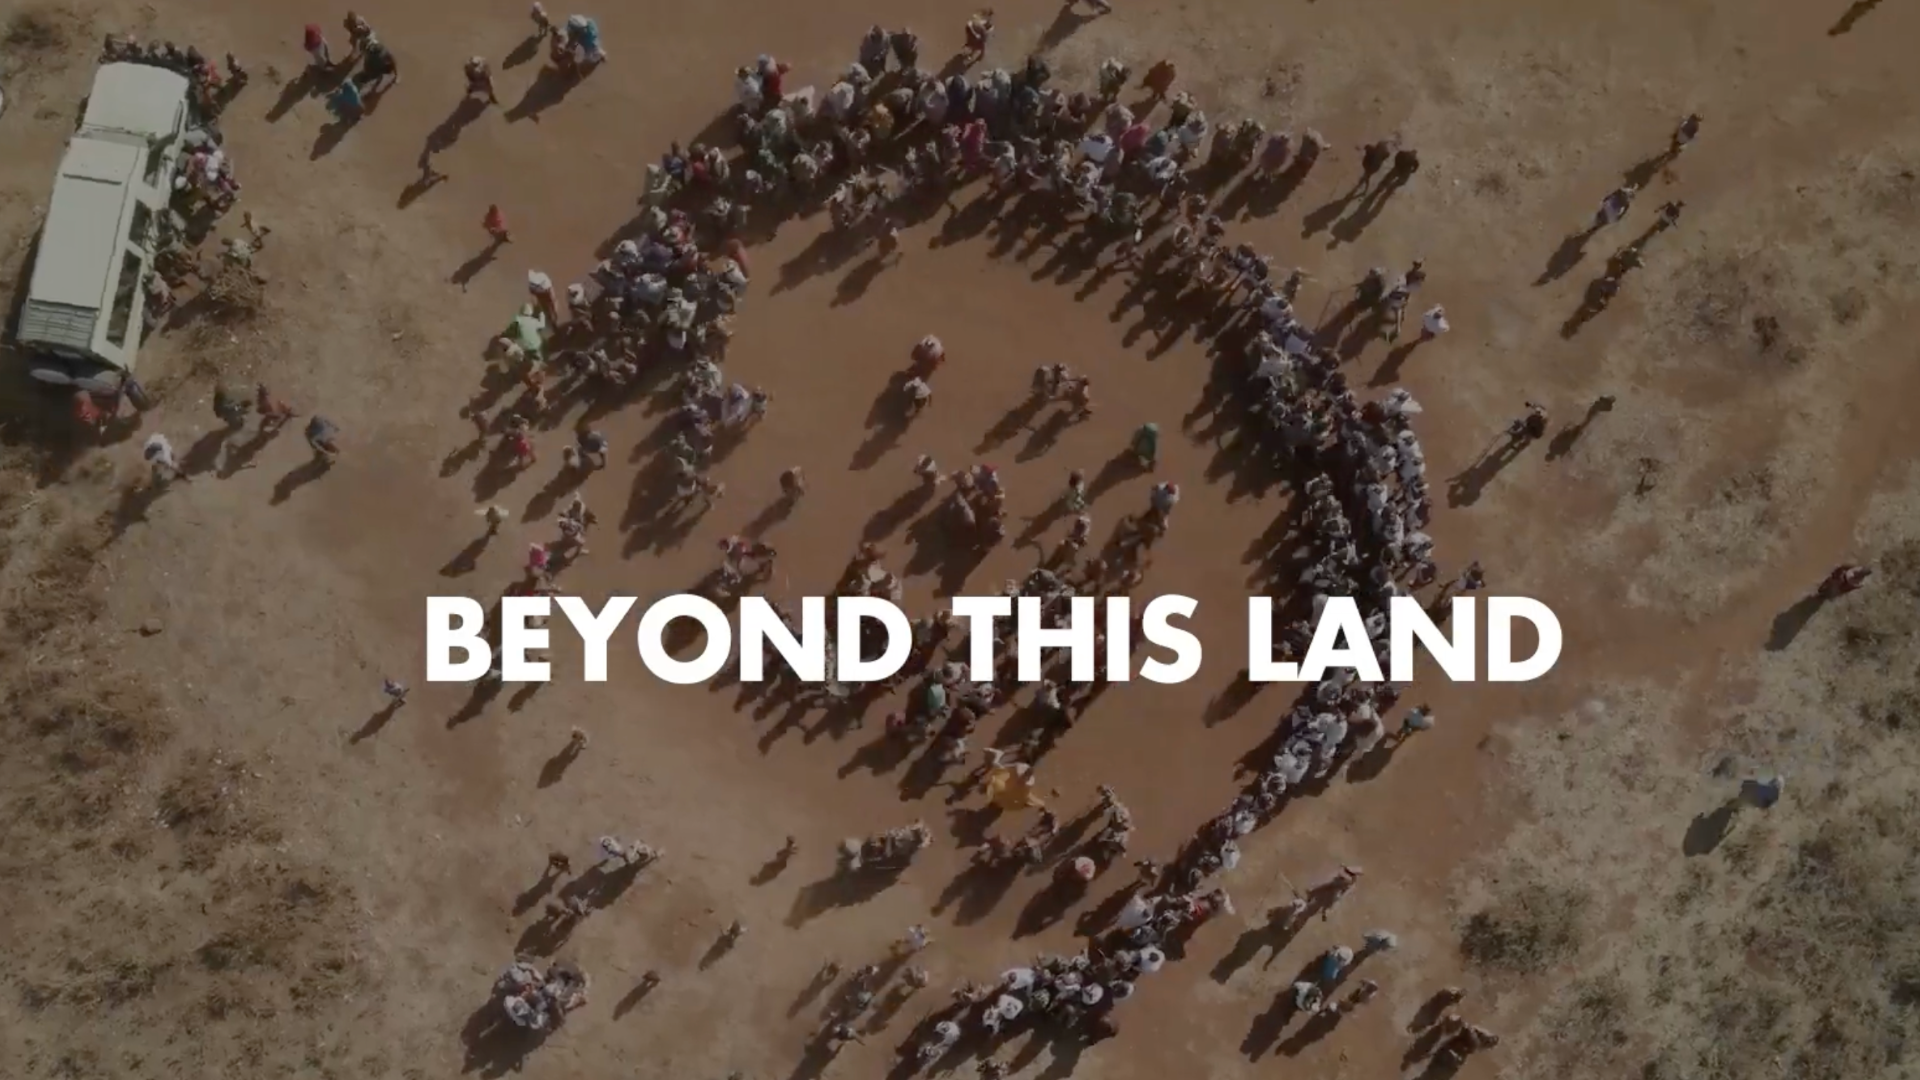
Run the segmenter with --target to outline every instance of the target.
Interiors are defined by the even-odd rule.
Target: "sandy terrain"
[[[825,1003],[816,970],[878,958],[909,923],[928,922],[935,984],[828,1071],[871,1075],[946,986],[1070,944],[1077,910],[1036,932],[1037,874],[994,897],[955,891],[980,802],[915,791],[875,736],[772,715],[738,690],[653,685],[618,649],[610,684],[511,688],[473,715],[465,687],[420,686],[422,596],[498,594],[531,541],[548,540],[562,432],[544,436],[541,465],[497,492],[468,446],[482,346],[519,301],[530,266],[572,281],[632,215],[643,165],[722,111],[732,66],[771,50],[812,82],[843,65],[870,21],[913,24],[933,58],[958,44],[960,7],[847,3],[596,10],[614,61],[557,101],[535,92],[537,61],[499,71],[503,107],[467,124],[434,160],[451,179],[422,190],[415,161],[460,98],[460,61],[478,52],[501,67],[529,28],[517,2],[450,22],[443,7],[393,0],[361,9],[400,58],[404,81],[351,131],[330,131],[320,102],[290,91],[304,21],[337,29],[342,10],[183,2],[19,5],[0,34],[0,270],[15,289],[104,32],[127,31],[238,52],[256,74],[224,122],[251,210],[270,226],[268,308],[252,321],[188,325],[149,339],[141,373],[163,401],[143,422],[190,452],[194,481],[146,500],[137,438],[83,450],[64,435],[60,405],[8,379],[0,633],[1,1053],[28,1077],[449,1076],[796,1075]],[[1199,3],[1092,19],[1029,2],[1001,6],[991,64],[1047,49],[1057,79],[1085,83],[1103,56],[1171,57],[1211,117],[1320,129],[1335,148],[1282,205],[1242,207],[1233,232],[1312,274],[1301,309],[1329,309],[1367,267],[1424,258],[1455,332],[1393,361],[1374,343],[1348,367],[1353,381],[1413,390],[1435,481],[1455,476],[1434,528],[1445,567],[1480,558],[1496,588],[1552,603],[1568,630],[1560,669],[1527,687],[1417,686],[1441,721],[1374,776],[1292,804],[1228,881],[1240,913],[1209,926],[1122,1011],[1123,1034],[1077,1057],[1015,1047],[1023,1070],[1089,1078],[1300,1067],[1332,1077],[1418,1070],[1406,1028],[1438,986],[1467,986],[1466,1012],[1507,1037],[1468,1072],[1575,1077],[1914,1076],[1920,863],[1914,856],[1920,488],[1910,410],[1920,223],[1913,8],[1766,2]],[[913,457],[1000,465],[1019,527],[1046,509],[1072,467],[1097,470],[1146,419],[1169,431],[1160,472],[1188,489],[1143,590],[1198,596],[1209,662],[1192,685],[1114,687],[1041,770],[1070,811],[1112,783],[1136,813],[1139,851],[1166,855],[1238,789],[1234,768],[1287,707],[1282,689],[1236,697],[1243,603],[1290,493],[1234,453],[1232,418],[1209,415],[1206,341],[1047,234],[997,227],[961,196],[906,234],[903,261],[800,272],[822,218],[788,222],[760,248],[727,371],[774,393],[771,417],[716,468],[727,498],[688,529],[645,516],[660,411],[645,399],[604,418],[614,462],[584,487],[606,524],[567,586],[586,596],[677,591],[710,569],[715,538],[754,526],[783,552],[775,594],[824,592],[863,535],[909,550]],[[560,944],[537,931],[544,855],[613,832],[665,846],[669,857]],[[518,947],[574,957],[596,980],[592,1003],[537,1048],[483,1035],[489,983]],[[1383,998],[1326,1034],[1277,1029],[1273,1001],[1303,963],[1372,926],[1396,930],[1402,948],[1374,962]],[[208,400],[215,377],[263,381],[346,429],[340,465],[315,477],[296,434],[224,456]],[[919,817],[942,839],[896,886],[860,904],[822,905],[835,841]],[[936,404],[893,445],[872,437],[868,410],[925,332],[948,343]],[[1651,180],[1630,218],[1581,249],[1562,242],[1690,110],[1708,118],[1700,143]],[[1267,908],[1344,861],[1368,868],[1356,894],[1273,953],[1259,931]],[[1058,359],[1095,376],[1099,417],[1065,429],[1016,415],[1034,365]],[[1593,276],[1669,197],[1688,205],[1605,313],[1564,334]],[[1394,134],[1421,150],[1422,172],[1374,215],[1347,202],[1361,143]],[[1552,410],[1553,436],[1497,471],[1475,462],[1527,399]],[[1767,816],[1715,814],[1741,776],[1772,768],[1790,776],[1787,801]],[[1880,568],[1869,589],[1822,608],[1801,598],[1843,559]],[[1032,564],[1033,550],[1003,544],[964,583],[983,592]],[[485,265],[481,213],[505,207],[517,240]],[[814,488],[784,521],[765,513],[793,463]],[[1100,496],[1101,528],[1145,502],[1146,476]],[[916,611],[958,585],[928,565],[908,578]],[[523,519],[477,548],[482,498]],[[417,684],[405,708],[382,713],[383,674]],[[570,767],[555,758],[576,724],[593,742]],[[725,956],[708,950],[736,917],[749,934]],[[788,833],[802,845],[791,866],[767,864]]]

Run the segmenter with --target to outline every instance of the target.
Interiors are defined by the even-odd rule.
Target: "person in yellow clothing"
[[[988,757],[986,788],[990,803],[1003,810],[1045,807],[1045,803],[1035,790],[1036,781],[1030,765],[1010,760],[1010,752],[988,747],[985,752]]]

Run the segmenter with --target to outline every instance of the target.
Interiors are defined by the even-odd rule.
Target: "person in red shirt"
[[[76,390],[73,400],[73,415],[77,423],[97,437],[103,434],[110,418],[106,412],[99,407],[91,392],[83,389]]]
[[[286,403],[272,394],[266,385],[257,383],[255,408],[260,418],[260,425],[263,433],[270,433],[277,430],[297,414]]]
[[[483,226],[495,244],[504,244],[511,243],[512,238],[503,212],[497,204],[490,204],[483,219]]]
[[[308,24],[304,27],[303,38],[303,46],[310,58],[310,67],[316,69],[331,69],[333,63],[328,44],[321,29],[318,24]]]

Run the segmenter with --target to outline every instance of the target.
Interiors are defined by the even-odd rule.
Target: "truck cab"
[[[189,81],[168,69],[133,63],[113,63],[99,67],[81,121],[62,158],[15,335],[18,345],[31,354],[29,373],[45,382],[113,393],[134,370],[143,327],[146,284],[152,268],[156,227],[169,212],[174,177],[189,122]]]

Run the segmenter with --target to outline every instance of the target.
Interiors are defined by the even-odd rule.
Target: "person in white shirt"
[[[178,478],[183,478],[171,442],[162,434],[156,432],[148,437],[143,446],[143,457],[150,463],[153,479],[156,484],[164,484]]]
[[[1424,314],[1422,321],[1422,340],[1430,340],[1444,334],[1450,330],[1450,325],[1442,305],[1435,305]]]

